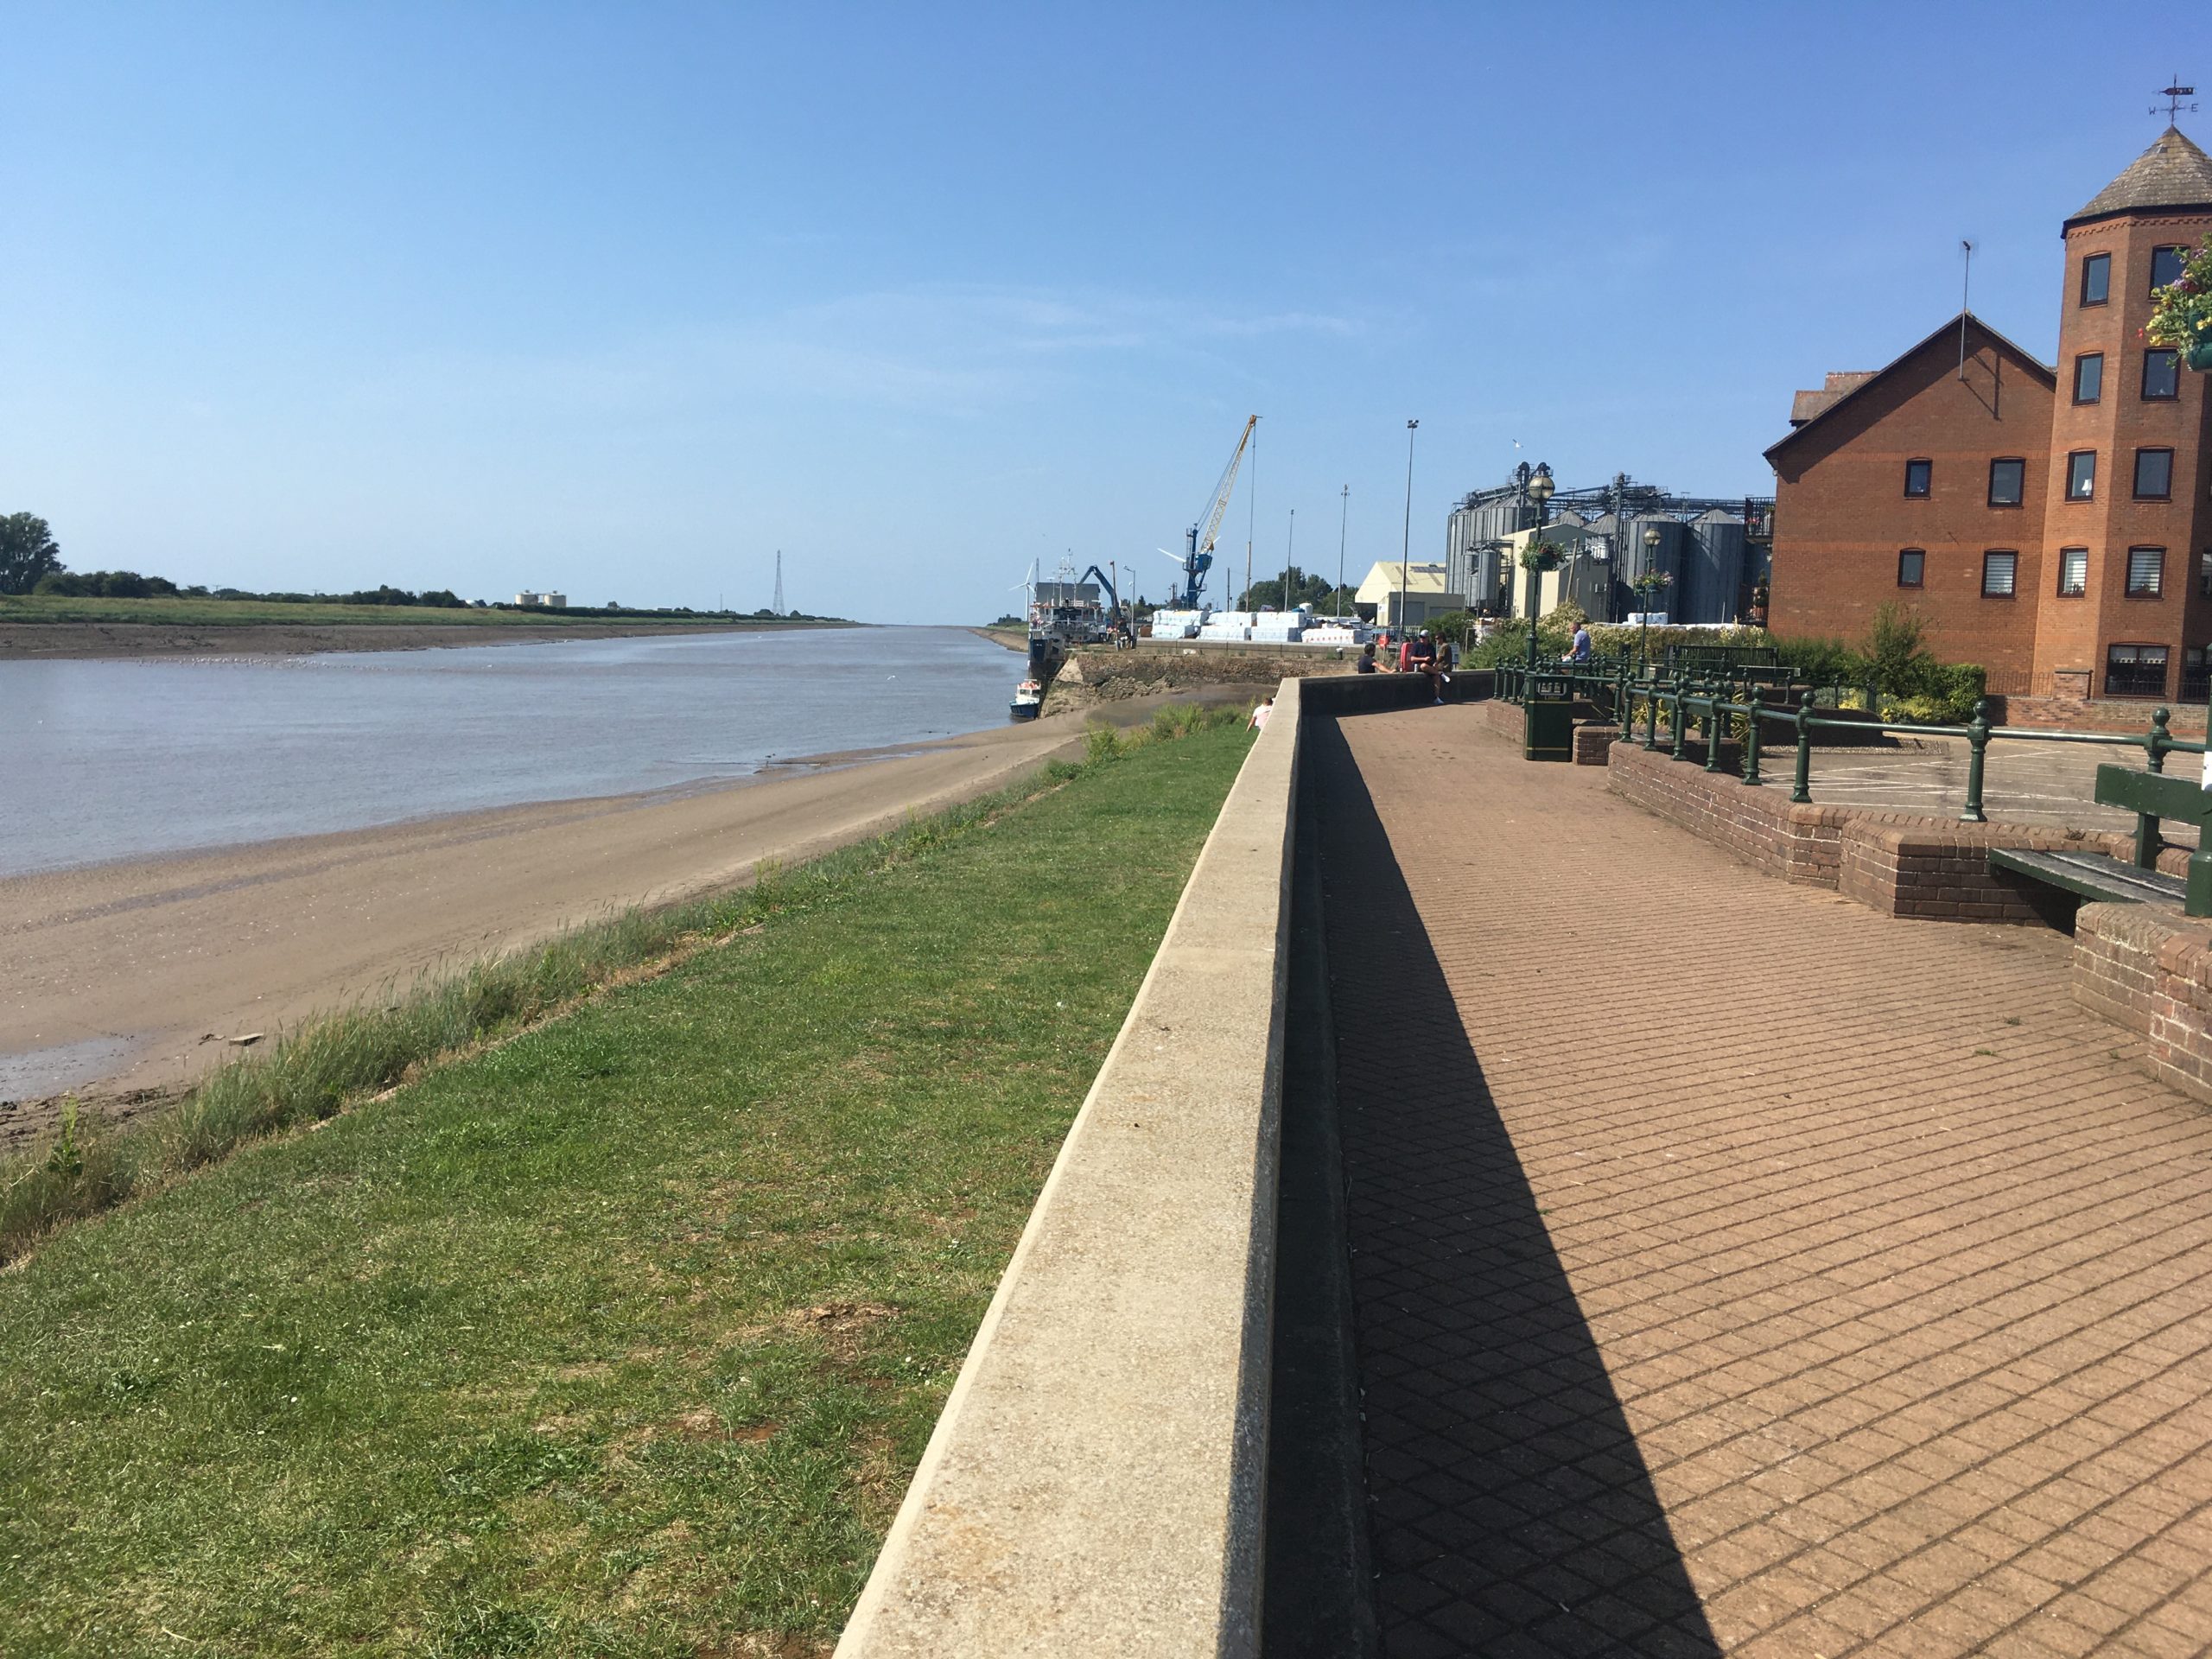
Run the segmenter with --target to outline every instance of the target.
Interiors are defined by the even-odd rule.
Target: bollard
[[[1982,801],[1986,755],[1991,728],[1986,716],[1987,701],[1978,699],[1967,729],[1970,749],[1965,807],[1960,821],[1977,823],[1987,822]]]
[[[2145,741],[2147,756],[2147,769],[2153,772],[2163,772],[2165,754],[2174,743],[2167,728],[2171,717],[2171,711],[2163,706],[2154,710],[2150,734]]]
[[[1793,804],[1810,804],[1812,800],[1809,791],[1809,767],[1811,751],[1810,722],[1815,695],[1809,690],[1803,693],[1796,715],[1796,750],[1793,788],[1790,799]]]
[[[1763,782],[1760,773],[1760,730],[1763,704],[1755,689],[1747,697],[1749,710],[1745,738],[1742,782],[1748,786],[1759,786]]]

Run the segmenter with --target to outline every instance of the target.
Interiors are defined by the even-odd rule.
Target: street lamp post
[[[1348,506],[1349,487],[1348,484],[1341,488],[1342,507],[1340,520],[1339,576],[1336,593],[1332,597],[1332,608],[1344,607],[1344,574],[1346,533],[1348,529]]]
[[[1537,561],[1538,553],[1543,544],[1542,535],[1546,522],[1548,505],[1555,488],[1547,463],[1540,463],[1526,486],[1527,493],[1535,509],[1535,523],[1529,550],[1527,597],[1526,601],[1528,635],[1527,667],[1533,677],[1537,663],[1536,623],[1540,601],[1541,573]]]
[[[1658,584],[1654,579],[1656,573],[1654,565],[1662,537],[1656,525],[1648,525],[1642,537],[1645,550],[1645,563],[1637,582],[1643,601],[1639,612],[1643,620],[1639,645],[1639,671],[1648,671],[1648,642],[1649,603]]]
[[[1409,549],[1411,493],[1413,481],[1414,435],[1419,424],[1418,419],[1408,419],[1406,423],[1408,437],[1408,462],[1403,536],[1402,541],[1402,580],[1396,626],[1402,641],[1406,629],[1409,588]]]

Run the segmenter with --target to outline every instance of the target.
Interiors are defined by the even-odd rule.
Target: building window
[[[1927,498],[1930,493],[1932,474],[1932,462],[1925,459],[1915,459],[1907,461],[1904,493],[1908,498]]]
[[[2008,550],[1985,551],[1982,580],[1982,596],[2012,598],[2015,593],[2018,554]]]
[[[1899,553],[1897,580],[1898,587],[1917,588],[1923,587],[1925,552],[1919,550],[1904,550]]]
[[[2061,548],[2058,566],[2057,595],[2063,597],[2081,597],[2086,594],[2086,573],[2088,550],[2082,547]]]
[[[2101,401],[2103,356],[2101,353],[2077,354],[2075,371],[2073,400],[2076,404],[2093,404]]]
[[[2116,644],[2108,647],[2105,691],[2107,696],[2161,698],[2165,695],[2169,652],[2165,645]]]
[[[2024,460],[2018,458],[1999,458],[1993,461],[1990,467],[1988,500],[1990,505],[2018,505],[2021,504],[2024,474]]]
[[[2180,246],[2157,246],[2152,250],[2150,289],[2152,293],[2180,278],[2183,271],[2187,250]]]
[[[2204,598],[2212,599],[2212,550],[2208,550],[2200,556],[2200,593]]]
[[[2158,597],[2162,594],[2164,549],[2158,547],[2130,547],[2127,557],[2126,594],[2129,597]]]
[[[2096,455],[2094,451],[2069,453],[2068,459],[2067,496],[2068,500],[2082,501],[2093,499],[2094,495]]]
[[[2172,399],[2178,396],[2178,351],[2174,349],[2155,348],[2145,352],[2143,365],[2142,397],[2147,400]]]
[[[2088,256],[2082,263],[2080,302],[2083,306],[2104,305],[2108,300],[2110,267],[2110,256],[2107,252]]]
[[[2133,495],[2139,499],[2171,499],[2173,451],[2168,448],[2139,448],[2136,451]]]
[[[2207,650],[2203,647],[2189,647],[2184,652],[2184,666],[2180,696],[2183,702],[2203,702],[2212,696],[2212,671],[2208,671]]]

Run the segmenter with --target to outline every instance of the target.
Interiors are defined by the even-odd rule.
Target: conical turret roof
[[[2212,157],[2175,127],[2170,126],[2154,143],[2066,223],[2070,225],[2134,211],[2199,208],[2212,210]]]

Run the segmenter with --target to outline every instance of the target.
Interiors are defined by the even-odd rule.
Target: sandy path
[[[987,791],[1082,741],[1073,720],[992,730],[884,755],[821,757],[712,791],[551,803],[448,817],[399,826],[267,842],[163,860],[111,864],[0,881],[0,1098],[24,1103],[0,1109],[0,1144],[32,1131],[52,1116],[35,1102],[67,1089],[91,1090],[116,1116],[149,1103],[120,1097],[133,1090],[171,1090],[232,1050],[203,1036],[270,1033],[315,1011],[518,945],[631,905],[670,901],[742,883],[762,859],[798,860],[891,826],[908,810],[927,810]],[[1147,716],[1160,699],[1140,699],[1109,711],[1117,724]]]

